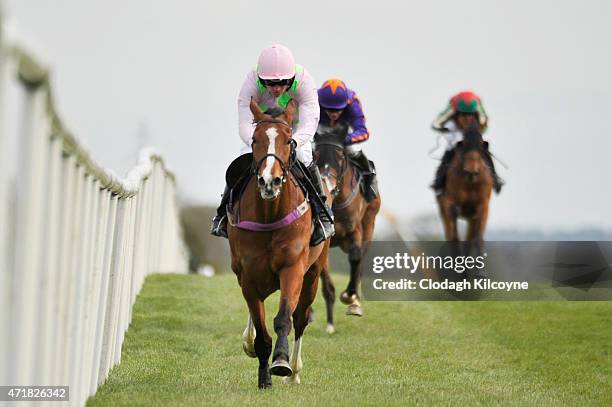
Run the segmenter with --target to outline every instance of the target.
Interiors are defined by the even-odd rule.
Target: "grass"
[[[153,275],[148,278],[135,304],[132,321],[124,343],[121,363],[112,370],[107,381],[86,406],[178,406],[233,405],[519,405],[557,406],[562,405],[612,405],[612,302],[366,302],[364,318],[345,317],[343,304],[336,303],[336,334],[329,336],[325,331],[323,298],[319,295],[315,304],[316,322],[307,328],[303,348],[304,367],[301,386],[286,385],[273,376],[273,388],[265,391],[257,390],[257,362],[244,354],[241,347],[241,336],[247,317],[246,306],[233,275],[225,274],[208,279],[192,275]],[[276,295],[267,301],[267,319],[270,330],[278,301]],[[335,276],[337,292],[347,283],[343,277]]]

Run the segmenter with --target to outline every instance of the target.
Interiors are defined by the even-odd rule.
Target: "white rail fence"
[[[120,361],[124,334],[130,322],[132,306],[147,274],[154,272],[187,272],[187,262],[175,198],[175,180],[159,156],[145,150],[134,168],[123,181],[96,164],[64,127],[55,111],[46,69],[3,36],[0,20],[0,385],[70,385],[70,405],[82,405],[106,379],[111,368]]]

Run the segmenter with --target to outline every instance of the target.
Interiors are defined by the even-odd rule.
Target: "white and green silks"
[[[296,64],[296,75],[294,85],[278,99],[274,97],[259,84],[256,69],[251,70],[247,75],[239,93],[238,100],[239,134],[245,145],[241,150],[243,154],[251,151],[252,136],[254,131],[253,116],[249,108],[251,97],[255,100],[263,110],[276,107],[285,108],[288,102],[293,99],[297,104],[298,109],[293,124],[293,137],[298,145],[296,151],[298,160],[308,166],[312,161],[312,150],[311,143],[318,125],[320,112],[317,93],[317,86],[308,72],[302,67]]]

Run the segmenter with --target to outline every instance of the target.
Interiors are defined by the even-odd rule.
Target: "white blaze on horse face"
[[[266,165],[263,172],[263,178],[266,184],[272,183],[272,170],[274,165],[275,159],[273,156],[268,156],[266,160]],[[266,134],[269,140],[268,150],[267,154],[275,154],[275,140],[278,135],[277,128],[271,127],[266,130]]]
[[[335,188],[335,183],[332,182],[329,175],[329,164],[325,164],[324,169],[324,170],[321,174],[322,179],[325,183],[329,193],[330,192]]]

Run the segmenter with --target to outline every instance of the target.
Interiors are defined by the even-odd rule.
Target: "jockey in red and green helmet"
[[[465,131],[470,127],[476,125],[483,134],[486,132],[488,125],[488,117],[485,111],[481,100],[474,92],[468,91],[462,91],[451,98],[446,109],[441,112],[432,123],[432,129],[443,134],[448,144],[447,149],[438,168],[434,182],[432,187],[437,195],[443,194],[446,179],[446,170],[454,154],[456,144],[461,140]],[[498,176],[490,153],[486,148],[485,160],[492,171],[495,192],[499,193],[504,183]]]
[[[344,82],[338,79],[326,80],[318,91],[319,104],[321,108],[318,133],[326,132],[329,128],[340,129],[346,134],[344,140],[345,150],[349,156],[358,166],[363,173],[365,198],[370,201],[378,195],[375,167],[362,151],[362,145],[369,137],[369,132],[365,123],[365,118],[362,108],[361,102],[354,91],[348,88]]]

